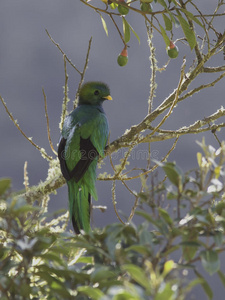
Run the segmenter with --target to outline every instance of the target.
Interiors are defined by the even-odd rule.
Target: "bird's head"
[[[83,84],[81,88],[79,96],[79,100],[78,104],[81,105],[81,104],[94,105],[101,105],[104,100],[112,100],[112,96],[111,98],[110,93],[109,87],[104,83],[100,82],[88,82],[84,84]]]

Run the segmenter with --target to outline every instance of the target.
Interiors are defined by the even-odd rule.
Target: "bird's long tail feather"
[[[83,230],[87,233],[90,229],[90,212],[91,196],[89,192],[89,190],[87,186],[83,184],[83,185],[74,182],[76,181],[72,179],[68,183],[67,181],[68,186],[69,200],[69,207],[70,215],[75,233],[79,234],[81,230]]]

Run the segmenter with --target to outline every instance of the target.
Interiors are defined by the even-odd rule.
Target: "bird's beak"
[[[113,100],[111,96],[109,95],[102,98],[109,100]]]

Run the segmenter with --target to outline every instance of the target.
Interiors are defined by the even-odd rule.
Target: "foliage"
[[[199,9],[198,5],[195,1],[157,0],[147,0],[105,0],[100,0],[105,3],[105,9],[101,7],[100,2],[95,6],[89,3],[92,0],[80,0],[85,4],[97,12],[100,16],[105,33],[108,35],[107,23],[102,15],[103,13],[111,18],[116,28],[125,47],[127,47],[131,37],[131,32],[133,33],[140,44],[140,38],[127,19],[128,12],[135,13],[135,17],[139,16],[143,18],[147,24],[154,28],[154,31],[160,34],[165,42],[166,48],[169,47],[172,40],[176,35],[180,33],[178,29],[179,27],[183,30],[184,37],[177,38],[177,41],[183,42],[183,40],[187,42],[191,50],[195,49],[196,54],[200,59],[201,51],[197,43],[197,30],[194,25],[199,26],[207,36],[208,44],[210,40],[209,35],[209,28],[207,28],[212,22],[207,20],[207,16]],[[118,16],[122,17],[123,29],[122,34],[119,27],[114,18]],[[220,7],[224,5],[223,1],[218,1],[216,9],[212,17],[215,17]],[[221,34],[214,29],[213,28],[215,36],[218,39]]]
[[[196,264],[200,261],[203,267],[210,275],[217,274],[225,286],[225,277],[220,268],[220,261],[219,254],[224,251],[225,211],[224,171],[225,155],[225,144],[217,150],[210,146],[206,146],[203,140],[201,144],[203,152],[197,154],[199,167],[195,170],[184,174],[174,163],[164,163],[162,167],[168,177],[168,183],[157,183],[154,187],[148,187],[142,192],[140,205],[136,213],[143,219],[137,227],[134,223],[126,224],[113,224],[101,229],[96,229],[88,234],[76,236],[65,230],[68,220],[68,215],[60,212],[58,217],[47,223],[46,199],[42,201],[40,208],[26,202],[24,198],[16,196],[9,190],[3,190],[7,179],[1,179],[0,184],[1,195],[0,226],[1,245],[0,252],[0,293],[1,299],[67,299],[91,299],[100,300],[135,299],[184,299],[196,284],[201,284],[209,300],[213,297],[211,288]],[[169,215],[168,210],[170,206],[176,207],[176,213]],[[196,276],[191,281],[187,275],[191,270]]]
[[[225,35],[217,28],[220,18],[224,16],[222,9],[225,3],[219,0],[214,2],[215,8],[209,15],[199,10],[198,1],[169,0],[97,1],[79,0],[97,13],[106,33],[110,37],[107,25],[109,20],[113,23],[122,41],[121,52],[118,57],[118,63],[124,67],[128,62],[129,42],[134,35],[141,44],[138,34],[132,26],[132,15],[140,17],[144,22],[144,29],[147,33],[150,53],[150,76],[148,107],[147,114],[139,124],[134,124],[120,137],[109,144],[104,153],[111,159],[112,175],[105,172],[99,175],[98,179],[112,182],[112,195],[115,212],[121,222],[76,237],[67,230],[68,214],[59,212],[52,215],[48,214],[49,195],[65,183],[59,168],[57,154],[51,141],[46,96],[43,90],[49,142],[54,156],[50,155],[23,132],[1,96],[1,101],[8,115],[22,135],[38,150],[49,165],[47,178],[36,186],[29,187],[29,183],[25,163],[24,174],[25,191],[14,194],[10,189],[10,178],[0,179],[0,299],[90,299],[113,300],[128,299],[181,300],[185,298],[195,285],[200,284],[210,300],[213,296],[212,290],[205,277],[205,272],[218,277],[225,287],[225,275],[220,269],[220,253],[224,251],[225,209],[224,179],[225,145],[218,139],[217,132],[225,126],[225,122],[219,121],[225,114],[225,109],[216,107],[214,112],[207,116],[183,127],[171,130],[162,126],[171,115],[176,106],[202,90],[213,86],[225,77],[225,66],[223,62]],[[221,146],[218,150],[206,145],[204,139],[200,144],[202,151],[197,154],[198,169],[184,173],[174,162],[167,162],[181,135],[202,133],[211,132]],[[182,46],[179,51],[183,58],[178,81],[172,93],[167,95],[162,101],[158,100],[153,111],[153,103],[157,93],[157,72],[167,72],[167,66],[175,60],[170,60],[163,66],[159,66],[154,41],[155,35],[159,35],[166,50],[164,55],[174,58],[178,57],[178,44]],[[59,45],[46,30],[47,35],[63,56],[65,78],[61,120],[59,126],[61,130],[67,112],[68,96],[68,64],[81,76],[74,102],[75,107],[87,68],[91,47],[92,37],[89,41],[85,62],[82,70],[78,70]],[[116,209],[116,184],[120,180],[135,201],[125,224]],[[135,147],[142,147],[148,146],[148,156],[145,167],[129,168],[129,160]],[[172,140],[173,144],[164,157],[159,161],[151,160],[151,143]],[[125,148],[123,155],[117,166],[112,163],[111,155]],[[155,174],[156,168],[166,174],[162,182],[155,182]],[[139,193],[133,190],[132,184],[137,178],[140,183]],[[221,62],[220,66],[214,66],[212,58],[216,55],[220,56]],[[186,46],[191,55],[185,58],[182,52],[183,45]],[[198,76],[203,76],[207,83],[199,84]],[[198,267],[200,263],[205,271],[199,271]],[[139,218],[139,225],[133,221]],[[192,279],[187,276],[190,272]]]

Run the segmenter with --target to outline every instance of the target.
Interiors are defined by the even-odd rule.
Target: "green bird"
[[[78,106],[66,118],[63,126],[58,148],[58,156],[60,163],[61,171],[68,185],[69,211],[75,233],[79,234],[81,230],[88,232],[90,228],[91,195],[96,201],[98,198],[95,185],[96,179],[96,168],[99,156],[104,157],[104,150],[108,140],[109,128],[107,118],[102,107],[103,101],[112,99],[108,85],[101,82],[86,82],[81,88],[79,95]]]

